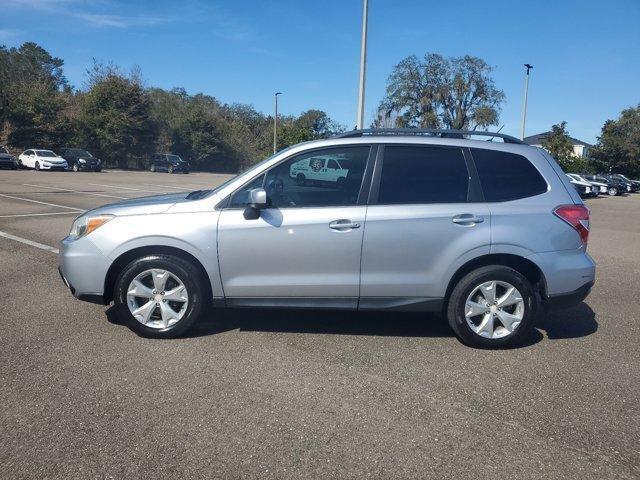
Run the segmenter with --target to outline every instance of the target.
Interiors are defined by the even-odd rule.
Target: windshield
[[[37,156],[42,157],[57,157],[57,156],[53,151],[45,150],[36,150],[36,152]]]
[[[176,155],[169,154],[166,156],[167,160],[168,160],[172,162],[184,162],[184,160],[182,160],[180,156]]]
[[[8,154],[9,153],[8,150],[4,147],[0,146],[0,153]]]
[[[226,181],[214,188],[209,190],[198,191],[200,196],[204,196],[208,194],[217,192],[221,190],[232,182],[241,177],[249,177],[252,172],[271,160],[276,156],[281,154],[293,148],[293,145],[278,152],[255,164],[250,167],[246,170],[232,177]]]
[[[93,156],[88,151],[80,149],[72,149],[74,150],[70,150],[70,153],[79,157],[87,157],[91,158]]]

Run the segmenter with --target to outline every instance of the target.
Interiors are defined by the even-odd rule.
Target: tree
[[[395,66],[387,81],[386,94],[380,105],[378,119],[373,126],[384,124],[386,118],[395,117],[395,126],[400,127],[445,128],[474,130],[478,128],[498,124],[500,108],[505,96],[503,91],[496,88],[491,75],[494,69],[483,60],[477,57],[470,56],[446,58],[437,54],[428,54],[421,60],[414,56],[407,57]]]
[[[0,124],[4,133],[3,140],[12,145],[27,148],[35,145],[52,148],[59,146],[62,139],[68,135],[68,124],[64,114],[72,93],[63,74],[63,61],[51,55],[45,50],[30,41],[17,48],[8,49],[0,45]]]
[[[573,145],[566,129],[567,121],[563,121],[559,124],[553,125],[550,134],[543,139],[542,143],[542,147],[550,153],[564,170],[568,170],[574,160],[573,151]]]
[[[329,137],[345,130],[343,127],[329,117],[326,112],[312,109],[302,113],[299,117],[283,117],[278,136],[278,148],[283,148],[297,143]]]
[[[620,117],[616,120],[606,120],[597,144],[592,150],[592,155],[602,170],[619,172],[634,176],[640,176],[640,104],[635,107],[631,107],[622,111]]]
[[[127,77],[109,67],[102,69],[95,64],[90,73],[90,88],[82,97],[80,104],[80,138],[103,159],[122,168],[127,168],[132,157],[139,157],[152,152],[156,132],[154,124],[150,117],[150,109],[151,103],[148,95],[135,75]]]

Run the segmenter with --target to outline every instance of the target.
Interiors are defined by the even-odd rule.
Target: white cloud
[[[92,25],[102,27],[107,27],[124,28],[140,26],[151,26],[165,23],[169,20],[161,17],[143,16],[137,16],[133,17],[129,16],[106,14],[78,13],[73,13],[74,16]]]

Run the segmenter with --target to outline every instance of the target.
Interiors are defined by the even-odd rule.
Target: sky
[[[280,90],[279,112],[296,115],[312,107],[323,110],[346,127],[353,128],[356,118],[362,13],[362,0],[231,0],[223,1],[185,0],[177,1],[155,0],[0,0],[0,44],[12,47],[29,40],[37,43],[54,55],[65,60],[64,71],[71,84],[82,89],[92,59],[118,65],[125,71],[139,66],[146,85],[165,88],[183,87],[191,94],[202,92],[227,103],[246,103],[267,114],[273,113],[273,93]],[[526,135],[539,133],[564,120],[572,137],[594,143],[605,120],[616,118],[622,109],[640,104],[640,0],[467,1],[401,0],[369,0],[369,33],[365,114],[365,126],[370,124],[385,90],[387,78],[396,63],[410,55],[422,56],[429,52],[450,56],[475,55],[493,65],[495,84],[507,94],[500,118],[501,132],[519,136],[525,63],[533,64],[530,80]]]

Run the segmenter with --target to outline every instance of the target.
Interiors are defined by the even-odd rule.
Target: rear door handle
[[[484,218],[480,216],[476,216],[472,214],[461,214],[453,217],[452,220],[453,223],[463,225],[472,225],[484,222]]]
[[[347,230],[359,228],[360,224],[356,222],[352,222],[351,220],[347,219],[341,219],[333,221],[329,224],[329,228],[336,230]]]

